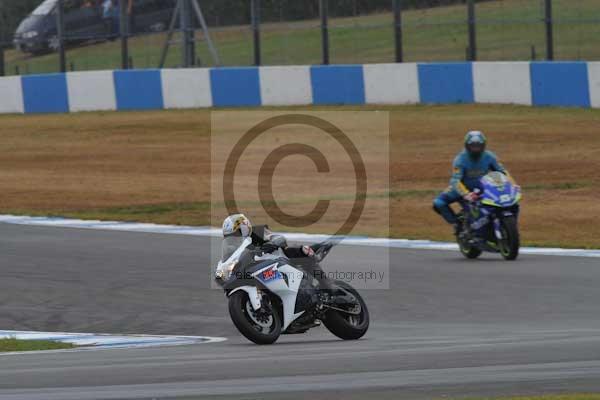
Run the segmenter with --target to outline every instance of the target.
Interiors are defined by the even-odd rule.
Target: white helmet
[[[224,220],[222,228],[224,237],[233,236],[249,237],[252,233],[252,225],[249,219],[245,215],[241,214],[236,214],[228,217]]]

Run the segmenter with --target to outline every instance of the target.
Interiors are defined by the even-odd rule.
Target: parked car
[[[119,9],[118,0],[85,0],[63,0],[65,35],[65,42],[69,45],[75,45],[83,42],[113,39],[119,34]],[[57,6],[58,0],[44,0],[36,9],[21,22],[14,35],[14,43],[16,48],[21,51],[35,54],[56,51],[59,45],[57,34]],[[134,33],[163,31],[168,27],[175,5],[175,0],[132,0],[132,12],[130,16],[130,31]],[[107,7],[112,7],[111,13],[107,15]]]

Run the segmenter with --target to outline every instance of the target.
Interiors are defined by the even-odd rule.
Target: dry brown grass
[[[180,111],[23,116],[0,116],[0,213],[65,215],[77,217],[151,221],[161,223],[206,224],[209,220],[210,182],[209,111]],[[600,110],[545,109],[505,106],[470,106],[420,106],[359,108],[391,110],[392,141],[391,164],[391,234],[396,237],[451,239],[449,229],[431,209],[431,202],[436,193],[447,185],[451,160],[460,149],[463,133],[471,128],[487,131],[491,146],[525,189],[522,225],[524,239],[528,244],[600,247],[600,137]],[[388,222],[371,212],[360,232],[370,234],[381,234]],[[295,212],[315,203],[310,192],[303,190],[303,200],[285,207],[287,212]],[[298,182],[297,168],[277,169],[280,183],[288,179]],[[302,159],[297,159],[298,168],[302,167]]]
[[[501,106],[465,106],[461,107],[404,108],[393,114],[393,146],[395,153],[393,167],[394,187],[402,189],[427,189],[444,187],[450,172],[450,160],[459,149],[460,133],[470,129],[480,129],[488,132],[490,148],[496,152],[525,190],[522,219],[522,228],[525,242],[543,245],[574,245],[596,247],[600,246],[600,204],[597,199],[600,194],[600,112],[593,110],[547,109]],[[393,226],[393,235],[450,239],[449,233],[440,228],[437,217],[428,211],[429,204],[422,196],[399,197],[392,201],[392,211],[395,221],[404,221]],[[419,217],[406,219],[404,215],[415,215]]]
[[[3,150],[0,156],[0,184],[3,189],[0,206],[4,210],[14,209],[59,211],[68,210],[87,210],[99,208],[178,202],[193,202],[208,198],[207,171],[211,159],[208,155],[209,133],[208,112],[190,112],[164,113],[91,113],[70,115],[12,116],[0,117],[0,142]]]

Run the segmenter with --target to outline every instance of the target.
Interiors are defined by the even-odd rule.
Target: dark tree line
[[[319,14],[319,0],[261,0],[262,8],[261,12],[263,21],[267,22],[286,21],[292,21],[317,18]],[[250,0],[199,0],[204,10],[209,24],[215,26],[246,24],[250,21]],[[0,42],[9,42],[19,22],[39,4],[42,0],[0,0]],[[392,7],[392,0],[328,0],[330,16],[335,17],[361,15],[381,11],[390,11]],[[466,0],[402,0],[404,9],[425,8],[464,3]]]
[[[319,18],[319,0],[261,0],[261,17],[264,22],[291,21]],[[250,20],[250,13],[249,0],[200,0],[211,25],[247,24]],[[337,17],[370,14],[368,13],[391,11],[393,0],[328,0],[330,18]],[[428,8],[448,5],[465,3],[467,0],[402,0],[402,5],[404,9]]]
[[[10,40],[19,22],[41,2],[40,0],[0,0],[0,42],[5,42]]]

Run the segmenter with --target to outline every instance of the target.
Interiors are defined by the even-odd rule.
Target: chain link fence
[[[8,10],[9,0],[0,3],[0,74],[11,75],[124,68],[325,64],[354,64],[396,62],[481,60],[486,61],[521,60],[600,60],[600,0],[311,0],[300,2],[292,0],[255,0],[245,1],[227,0],[72,0],[21,1],[19,12]],[[196,6],[200,9],[207,29],[203,28]],[[27,11],[22,10],[25,3],[30,4]]]

